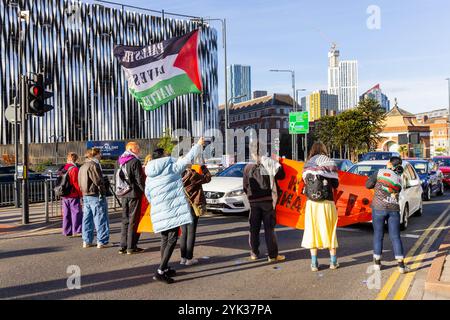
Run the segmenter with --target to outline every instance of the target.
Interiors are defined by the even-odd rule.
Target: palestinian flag
[[[119,60],[124,70],[128,83],[130,93],[134,96],[142,107],[146,110],[154,110],[174,99],[179,96],[189,93],[202,93],[201,77],[199,69],[199,62],[197,50],[198,46],[199,29],[182,36],[173,38],[148,46],[143,47],[137,46],[127,46],[119,45],[114,48],[114,54]]]

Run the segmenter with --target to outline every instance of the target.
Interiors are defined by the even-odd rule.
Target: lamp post
[[[450,78],[447,78],[448,86],[449,101],[448,112],[448,139],[447,152],[450,157]]]
[[[289,73],[291,74],[293,95],[292,97],[293,101],[293,112],[296,112],[297,110],[296,87],[295,89],[295,71],[293,70],[283,70],[273,69],[269,71],[272,72],[278,72]],[[292,136],[292,159],[294,160],[298,160],[298,154],[297,137],[294,133]]]
[[[304,138],[304,161],[306,162],[307,157],[308,153],[308,133],[305,133]],[[296,95],[297,105],[299,101],[298,97],[298,93],[300,92],[304,92],[307,90],[305,89],[297,89],[296,91]],[[309,120],[309,114],[308,116],[308,122]],[[301,110],[304,111],[309,111],[307,110]]]

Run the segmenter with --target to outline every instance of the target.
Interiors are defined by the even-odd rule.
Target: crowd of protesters
[[[183,158],[174,159],[163,149],[157,149],[150,155],[146,155],[143,167],[140,160],[140,146],[135,142],[129,142],[124,153],[119,157],[115,193],[121,200],[122,211],[121,236],[119,253],[128,255],[144,252],[138,245],[139,240],[138,225],[144,208],[151,204],[150,216],[154,232],[160,234],[161,240],[160,250],[161,260],[153,279],[170,284],[174,282],[175,270],[168,266],[181,232],[180,247],[180,265],[191,266],[199,262],[194,256],[196,234],[199,218],[206,212],[206,199],[201,185],[211,181],[211,174],[205,165],[193,165],[194,160],[201,155],[204,143],[202,137]],[[101,154],[99,149],[93,148],[86,151],[84,164],[78,168],[79,156],[72,152],[68,154],[66,163],[60,171],[60,181],[66,181],[70,187],[62,197],[63,224],[62,233],[69,237],[82,237],[84,248],[96,247],[100,249],[111,247],[108,212],[107,193],[111,187],[103,172],[100,162]],[[338,169],[333,160],[328,157],[326,147],[319,142],[313,145],[304,167],[302,178],[304,183],[303,193],[306,197],[304,233],[301,246],[311,251],[311,271],[319,271],[318,250],[327,249],[330,254],[330,269],[340,268],[337,259],[337,230],[338,218],[334,196],[339,184]],[[275,209],[279,192],[278,181],[285,178],[285,173],[278,159],[259,155],[257,151],[252,157],[253,162],[246,165],[243,171],[243,189],[250,203],[249,230],[250,260],[260,259],[260,231],[263,223],[269,263],[284,261],[286,256],[280,255],[275,231],[276,221]],[[401,189],[402,162],[401,158],[393,157],[385,170],[373,175],[367,182],[367,188],[376,190],[373,205],[374,247],[374,267],[380,270],[385,221],[387,223],[400,273],[409,272],[404,263],[404,253],[400,236],[398,195]],[[94,229],[97,239],[94,245]],[[386,183],[386,176],[391,180]]]

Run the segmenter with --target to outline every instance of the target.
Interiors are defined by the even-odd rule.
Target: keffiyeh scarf
[[[338,168],[333,160],[328,157],[324,155],[316,155],[307,161],[304,167],[302,176],[304,180],[308,174],[317,175],[321,176],[325,178],[338,179]]]

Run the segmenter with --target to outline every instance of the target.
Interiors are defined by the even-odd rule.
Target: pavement
[[[319,272],[313,273],[309,270],[310,261],[308,251],[300,247],[303,231],[279,226],[277,231],[280,253],[286,255],[287,261],[272,265],[264,257],[255,262],[250,261],[248,243],[248,224],[246,216],[218,215],[211,214],[200,219],[195,254],[200,260],[200,264],[188,267],[178,265],[180,249],[175,250],[171,263],[177,271],[176,283],[168,285],[154,281],[152,277],[160,259],[158,234],[143,234],[139,245],[147,250],[143,254],[129,255],[118,255],[118,247],[103,249],[92,248],[82,249],[80,238],[66,238],[61,235],[60,220],[54,216],[47,227],[6,232],[0,227],[0,299],[173,299],[243,299],[247,300],[262,299],[330,299],[377,300],[427,299],[424,286],[428,271],[446,231],[450,230],[450,193],[425,203],[423,216],[411,218],[408,230],[401,234],[408,257],[408,262],[414,272],[402,276],[397,272],[389,237],[385,237],[384,265],[381,272],[373,272],[372,267],[372,229],[369,223],[338,229],[340,270],[329,270],[328,252],[320,252],[319,259],[321,266]],[[10,208],[0,208],[0,225],[18,226],[12,220],[20,221],[17,210]],[[111,216],[111,241],[117,245],[120,238],[120,216],[116,214]],[[261,252],[266,252],[262,232],[261,237]]]

